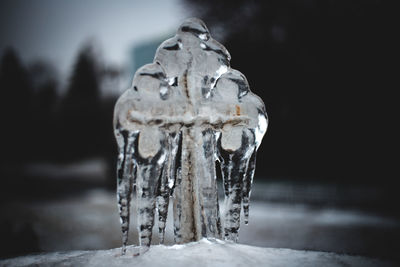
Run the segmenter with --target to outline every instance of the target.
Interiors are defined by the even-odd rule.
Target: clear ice
[[[266,131],[268,121],[263,101],[250,91],[248,82],[243,74],[230,67],[230,55],[226,48],[212,38],[204,23],[200,19],[190,18],[182,24],[174,37],[163,42],[157,50],[153,63],[145,65],[136,72],[132,85],[117,101],[114,114],[114,128],[119,150],[117,169],[117,196],[123,236],[123,254],[125,253],[128,237],[130,213],[130,202],[135,189],[136,195],[139,244],[144,250],[150,246],[155,218],[158,218],[158,226],[161,244],[163,243],[169,202],[172,199],[175,243],[185,243],[205,238],[222,238],[236,242],[238,238],[241,208],[243,206],[244,220],[247,225],[249,213],[249,201],[255,168],[256,152]],[[225,198],[223,214],[220,213],[217,190],[217,172],[222,174]]]

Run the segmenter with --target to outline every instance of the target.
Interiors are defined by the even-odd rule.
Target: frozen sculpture
[[[192,18],[183,22],[174,37],[163,42],[157,50],[153,63],[141,67],[135,74],[132,87],[123,93],[116,103],[114,117],[114,128],[119,150],[117,173],[117,188],[119,212],[122,226],[123,244],[122,253],[125,253],[128,236],[130,213],[130,204],[132,193],[136,188],[137,215],[140,246],[144,252],[150,246],[155,216],[157,212],[160,242],[163,243],[170,196],[173,202],[173,214],[175,243],[185,243],[205,238],[223,238],[237,242],[240,223],[241,206],[243,205],[244,221],[248,222],[250,192],[255,169],[256,153],[267,127],[267,118],[264,105],[261,99],[251,92],[246,78],[238,71],[230,68],[230,56],[225,47],[210,37],[209,31],[201,20]],[[225,198],[222,217],[220,213],[217,190],[216,172],[220,172],[223,180]]]

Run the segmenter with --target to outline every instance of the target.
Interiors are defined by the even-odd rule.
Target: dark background
[[[232,65],[247,75],[254,92],[263,98],[270,116],[270,127],[260,154],[260,159],[269,163],[258,166],[258,174],[265,176],[284,176],[362,182],[392,182],[394,177],[393,168],[394,158],[388,152],[394,148],[392,123],[394,118],[394,106],[391,98],[394,85],[395,64],[394,60],[395,44],[394,16],[389,6],[380,1],[219,1],[186,1],[200,10],[198,12],[211,28],[215,26],[228,30],[224,43],[232,55]]]
[[[281,181],[304,189],[312,183],[335,189],[337,193],[329,198],[320,197],[310,204],[363,210],[398,219],[398,151],[396,126],[398,119],[396,98],[398,67],[396,38],[398,34],[396,10],[385,1],[306,0],[292,1],[275,0],[263,1],[245,1],[188,0],[180,2],[190,16],[196,16],[204,20],[214,37],[225,45],[232,57],[231,66],[245,74],[253,91],[263,99],[269,116],[269,127],[259,151],[256,176],[257,181]],[[121,74],[120,70],[105,68],[96,61],[97,56],[90,44],[84,44],[77,53],[68,84],[63,85],[64,94],[59,93],[60,82],[54,74],[53,63],[44,61],[26,64],[12,46],[0,52],[0,121],[1,125],[0,152],[0,197],[3,208],[15,201],[49,201],[72,196],[93,188],[105,188],[111,191],[115,190],[115,174],[116,146],[113,135],[112,122],[113,109],[117,96],[101,96],[100,91],[101,83]],[[35,240],[35,230],[27,223],[15,230],[13,216],[3,212],[1,220],[2,258],[32,252],[43,251]],[[105,166],[102,180],[84,179],[79,175],[61,179],[54,179],[40,172],[31,172],[29,166],[44,162],[58,166],[94,159],[101,159]],[[374,253],[381,244],[371,242],[362,254],[396,259],[396,248],[399,241],[398,226],[395,231],[377,234],[379,240],[388,240],[387,249]],[[296,189],[290,199],[277,196],[274,201],[311,202],[308,196],[296,197]]]

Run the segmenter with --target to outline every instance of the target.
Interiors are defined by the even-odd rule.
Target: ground
[[[394,263],[356,256],[342,255],[324,252],[303,251],[287,249],[265,248],[244,245],[225,242],[217,240],[204,240],[183,245],[177,245],[169,246],[157,245],[150,248],[150,250],[138,256],[133,256],[139,251],[138,247],[132,246],[128,247],[127,255],[121,257],[119,249],[92,251],[81,251],[59,252],[21,257],[0,261],[0,266],[105,266],[109,267],[118,266],[172,266],[176,267],[199,266],[266,266],[273,267],[290,266],[312,267],[316,266],[335,267],[347,266],[360,267],[373,267],[377,266],[384,267],[395,266]]]

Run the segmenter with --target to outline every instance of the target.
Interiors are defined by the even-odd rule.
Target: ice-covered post
[[[115,134],[119,148],[117,194],[123,234],[123,254],[127,243],[130,214],[129,210],[132,193],[136,188],[137,215],[140,247],[150,247],[155,217],[157,210],[160,241],[163,244],[169,200],[172,195],[175,243],[184,243],[198,240],[204,237],[221,238],[237,241],[240,222],[241,205],[243,209],[245,224],[248,220],[250,192],[255,169],[256,152],[267,128],[267,118],[264,105],[261,99],[251,92],[246,78],[238,71],[230,68],[230,55],[223,45],[212,39],[204,23],[198,19],[191,18],[185,21],[180,27],[176,35],[162,43],[155,54],[154,63],[145,65],[136,72],[132,86],[119,99],[115,107],[114,124]],[[217,171],[222,173],[225,196],[223,212],[221,217],[218,200],[216,176]]]

